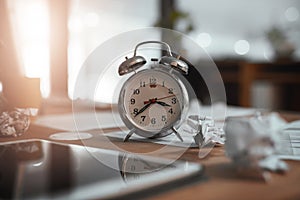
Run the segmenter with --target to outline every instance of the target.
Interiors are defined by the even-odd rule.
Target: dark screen
[[[23,198],[33,198],[54,197],[62,193],[67,193],[77,188],[98,182],[105,182],[111,180],[116,180],[118,184],[128,184],[131,180],[140,179],[144,174],[154,173],[164,168],[174,168],[174,165],[163,166],[161,163],[153,162],[143,159],[129,157],[122,153],[108,153],[107,151],[99,149],[98,155],[103,156],[111,160],[115,160],[119,169],[114,169],[103,164],[89,153],[84,147],[75,145],[63,145],[42,141],[29,141],[10,144],[0,145],[0,199]],[[98,192],[101,193],[101,187]],[[118,187],[115,191],[118,192]]]

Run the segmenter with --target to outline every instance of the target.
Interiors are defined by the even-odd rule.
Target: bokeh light
[[[197,41],[201,47],[205,48],[209,47],[212,41],[211,35],[207,33],[203,32],[204,33],[200,33],[197,38]]]
[[[239,41],[235,42],[234,47],[235,52],[240,55],[244,55],[248,53],[250,49],[250,45],[248,41],[244,40],[237,40]]]
[[[299,17],[299,12],[297,8],[295,7],[289,7],[285,12],[285,16],[287,20],[292,22],[293,21],[297,21]]]

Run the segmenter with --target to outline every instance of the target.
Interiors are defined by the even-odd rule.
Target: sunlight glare
[[[42,96],[45,97],[49,96],[50,90],[50,80],[49,69],[50,65],[49,50],[49,15],[46,0],[29,0],[27,1],[11,1],[15,10],[13,18],[16,23],[15,25],[13,24],[15,31],[16,44],[17,44],[19,51],[19,55],[23,69],[25,77],[34,78],[40,78],[41,86],[40,84],[41,92]]]

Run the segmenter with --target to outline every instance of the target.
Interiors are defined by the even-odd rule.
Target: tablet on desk
[[[171,164],[166,165],[166,160],[149,157],[127,154],[116,151],[93,148],[76,145],[69,145],[41,140],[29,140],[0,144],[0,199],[50,199],[76,199],[117,198],[123,197],[127,195],[133,195],[147,189],[182,180],[191,176],[198,176],[203,170],[201,165],[194,163],[176,161]],[[91,152],[108,161],[110,166],[101,162],[89,153]]]

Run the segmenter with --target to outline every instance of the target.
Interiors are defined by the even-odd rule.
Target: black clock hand
[[[152,103],[153,102],[151,102],[147,104],[136,113],[134,117],[135,117],[145,111]]]
[[[164,102],[160,101],[156,101],[156,103],[162,106],[166,106],[170,107],[170,105]]]

